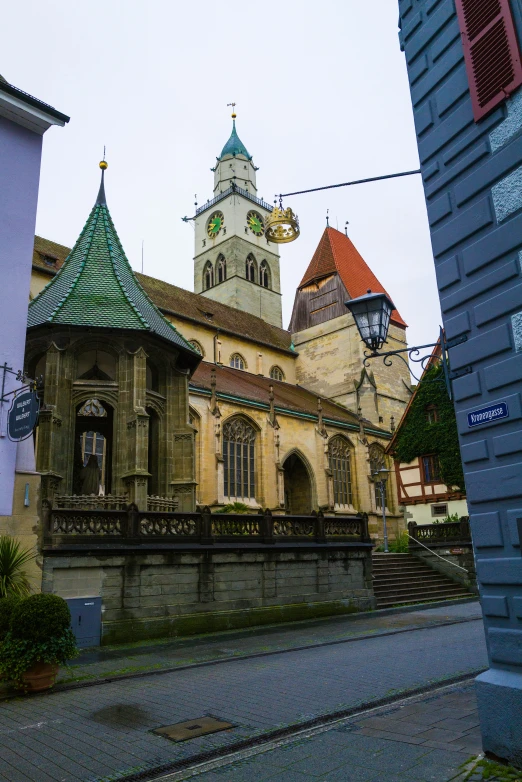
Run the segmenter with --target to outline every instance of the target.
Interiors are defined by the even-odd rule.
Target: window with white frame
[[[229,365],[234,368],[244,370],[245,368],[245,361],[243,357],[238,353],[231,354]]]
[[[279,381],[283,381],[284,379],[284,374],[282,370],[279,366],[276,365],[271,368],[270,373],[270,377],[275,380]]]

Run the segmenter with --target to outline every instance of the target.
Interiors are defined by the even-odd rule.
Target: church
[[[104,182],[107,164],[102,161],[102,183],[92,211],[73,249],[41,237],[35,239],[25,367],[31,377],[42,377],[41,410],[36,437],[36,468],[41,477],[41,496],[55,507],[119,508],[132,501],[140,510],[187,511],[206,506],[215,512],[235,503],[244,511],[300,515],[322,510],[325,515],[367,512],[371,537],[382,539],[382,501],[371,474],[384,465],[391,467],[385,450],[412,394],[408,369],[402,362],[364,366],[364,348],[345,300],[384,289],[347,235],[327,225],[295,294],[292,317],[288,328],[283,328],[279,244],[267,242],[264,223],[273,208],[257,196],[257,167],[238,135],[234,113],[231,134],[216,161],[212,194],[190,219],[195,225],[194,292],[132,271],[110,215]],[[392,537],[403,525],[394,476],[391,472],[385,499]],[[388,341],[390,349],[406,348],[406,322],[393,310]]]

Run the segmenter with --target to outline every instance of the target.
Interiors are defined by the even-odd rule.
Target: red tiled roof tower
[[[350,297],[356,298],[367,293],[368,289],[375,293],[380,292],[388,294],[349,238],[343,233],[331,227],[326,227],[316,250],[300,284],[299,289],[313,282],[332,274],[338,273]],[[393,310],[391,317],[392,322],[404,328],[407,326],[397,310]]]

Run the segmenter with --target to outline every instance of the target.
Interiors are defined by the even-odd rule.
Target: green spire
[[[250,161],[251,157],[243,144],[239,138],[236,131],[235,118],[233,120],[233,127],[232,132],[220,155],[221,160],[225,155],[230,155],[235,156],[239,154],[243,155]]]
[[[127,259],[117,234],[105,200],[104,174],[107,163],[101,161],[102,175],[97,200],[75,245],[59,271],[43,291],[29,304],[28,328],[50,323],[54,324],[89,327],[126,329],[151,332],[173,343],[180,348],[199,357],[199,355],[160,312],[147,295],[137,280]]]

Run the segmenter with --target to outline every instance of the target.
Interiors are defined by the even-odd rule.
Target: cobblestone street
[[[425,628],[418,619],[416,629],[368,638],[372,618],[366,618],[366,636],[356,640],[288,651],[292,628],[280,628],[288,649],[284,652],[183,669],[28,698],[14,698],[0,705],[1,781],[26,782],[117,780],[140,771],[179,761],[290,725],[299,725],[322,715],[345,710],[486,667],[487,659],[479,605],[475,603],[434,610],[439,612],[439,621],[462,618],[463,622],[435,627],[427,609]],[[233,723],[234,728],[176,744],[150,732],[157,728],[207,715]],[[328,622],[317,623],[316,632],[327,633]],[[278,629],[271,631],[271,645],[278,645]],[[345,627],[353,632],[357,624],[347,618]],[[302,640],[300,626],[296,626],[296,647]],[[401,619],[411,623],[416,619],[406,612]],[[383,617],[374,617],[382,633]],[[375,737],[361,735],[361,740],[374,742]],[[249,633],[249,643],[256,643],[256,635]],[[397,615],[389,617],[392,631]]]

